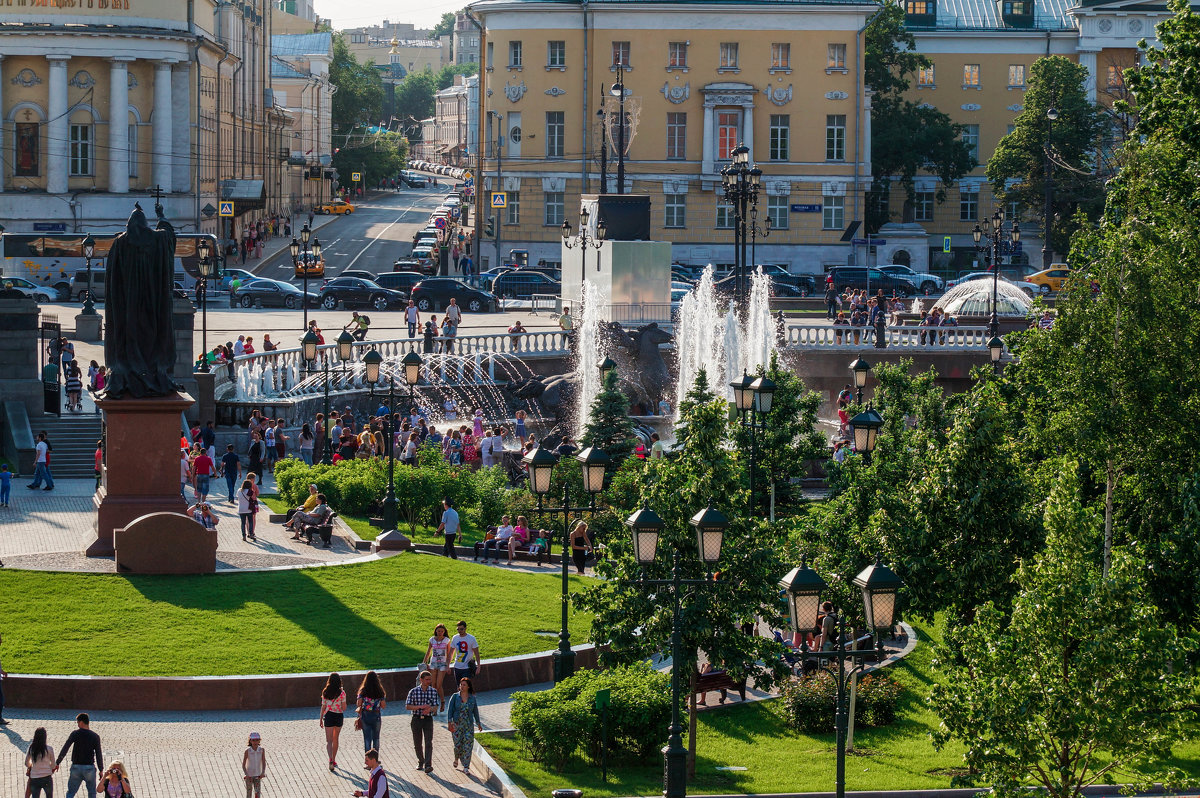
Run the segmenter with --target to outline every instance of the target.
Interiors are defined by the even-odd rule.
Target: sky
[[[414,0],[315,0],[314,5],[319,17],[332,19],[334,29],[366,26],[382,22],[385,18],[393,22],[410,22],[420,27],[432,27],[441,17],[443,13],[456,11],[465,5],[464,0],[433,0],[429,2]]]

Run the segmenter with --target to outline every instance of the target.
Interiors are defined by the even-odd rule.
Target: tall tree
[[[331,123],[334,149],[345,146],[355,133],[360,133],[368,126],[378,124],[382,113],[383,91],[382,78],[376,69],[369,64],[360,64],[350,51],[343,35],[336,32],[333,36],[333,57],[329,69],[330,82],[336,89],[332,101]]]
[[[436,82],[438,90],[445,89],[453,85],[455,76],[460,75],[468,76],[477,74],[479,67],[478,63],[473,62],[462,64],[449,64],[445,66],[437,73]]]
[[[439,21],[430,31],[430,38],[436,39],[444,35],[451,35],[454,29],[457,15],[453,12],[445,12],[442,16]]]
[[[932,690],[931,701],[943,724],[934,739],[939,748],[953,738],[964,742],[969,776],[956,778],[956,784],[989,784],[999,798],[1026,796],[1030,786],[1041,787],[1050,798],[1080,798],[1086,786],[1117,781],[1145,789],[1156,780],[1177,786],[1181,775],[1164,764],[1173,743],[1182,740],[1196,718],[1193,699],[1195,678],[1187,660],[1191,648],[1149,601],[1142,574],[1150,573],[1136,557],[1117,550],[1110,573],[1105,577],[1099,564],[1100,520],[1081,503],[1073,467],[1063,470],[1046,506],[1046,550],[1021,566],[1016,578],[1018,591],[1010,613],[990,602],[979,611],[975,623],[949,635],[953,653],[944,652],[941,664],[947,679]]]
[[[394,115],[408,124],[433,116],[435,108],[434,95],[438,89],[436,76],[431,71],[421,71],[408,74],[402,81],[395,86],[394,103]]]
[[[1030,67],[1028,86],[1023,98],[1024,109],[1015,121],[1014,131],[1001,139],[987,166],[986,173],[996,195],[1005,203],[1015,201],[1049,228],[1050,243],[1056,253],[1067,253],[1072,233],[1079,227],[1075,214],[1082,210],[1091,219],[1098,217],[1104,203],[1104,181],[1108,176],[1098,172],[1096,154],[1110,128],[1105,113],[1088,100],[1085,88],[1088,77],[1088,69],[1062,56],[1048,56],[1036,60]],[[1050,220],[1045,219],[1045,192],[1048,178],[1051,190]],[[1057,119],[1051,120],[1047,114],[1052,107],[1057,113]]]
[[[940,205],[946,198],[944,186],[952,183],[976,167],[976,161],[967,145],[961,140],[962,126],[953,122],[947,114],[906,98],[913,74],[932,63],[916,50],[915,37],[905,28],[903,4],[883,2],[871,19],[865,32],[864,63],[864,84],[873,91],[871,152],[873,183],[867,205],[867,226],[872,232],[891,218],[886,204],[894,183],[904,188],[906,209],[911,207],[915,197],[915,177],[921,172],[931,172],[940,179],[935,198]],[[903,218],[909,220],[907,209]]]
[[[613,369],[605,374],[603,385],[592,404],[581,442],[583,446],[594,446],[606,452],[611,459],[614,469],[633,452],[635,445],[633,423],[629,416],[629,400],[619,388],[617,371]]]

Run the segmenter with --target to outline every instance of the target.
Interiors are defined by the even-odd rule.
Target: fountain
[[[578,436],[582,436],[592,404],[601,389],[599,366],[607,355],[601,334],[603,295],[591,281],[584,281],[582,293],[582,310],[577,331],[576,362],[576,372],[580,379],[577,408],[576,431]]]
[[[989,317],[992,310],[992,277],[981,277],[957,285],[942,296],[937,303],[945,313],[955,316],[970,316]],[[997,315],[1024,318],[1029,314],[1032,303],[1028,295],[1020,288],[1001,277],[997,284]]]

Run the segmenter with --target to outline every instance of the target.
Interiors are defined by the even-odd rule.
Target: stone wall
[[[18,401],[24,404],[29,415],[41,415],[43,406],[42,386],[40,381],[39,344],[38,329],[40,312],[36,301],[22,295],[6,294],[0,296],[0,401]]]

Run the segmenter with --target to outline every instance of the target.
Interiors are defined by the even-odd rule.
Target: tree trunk
[[[1113,539],[1113,495],[1115,487],[1115,478],[1113,461],[1109,459],[1106,464],[1105,514],[1102,573],[1107,578],[1111,564],[1111,558]]]
[[[696,669],[692,667],[688,683],[688,744],[687,772],[689,779],[695,778],[696,762],[696,741],[697,721],[696,698],[695,694],[697,675]]]

